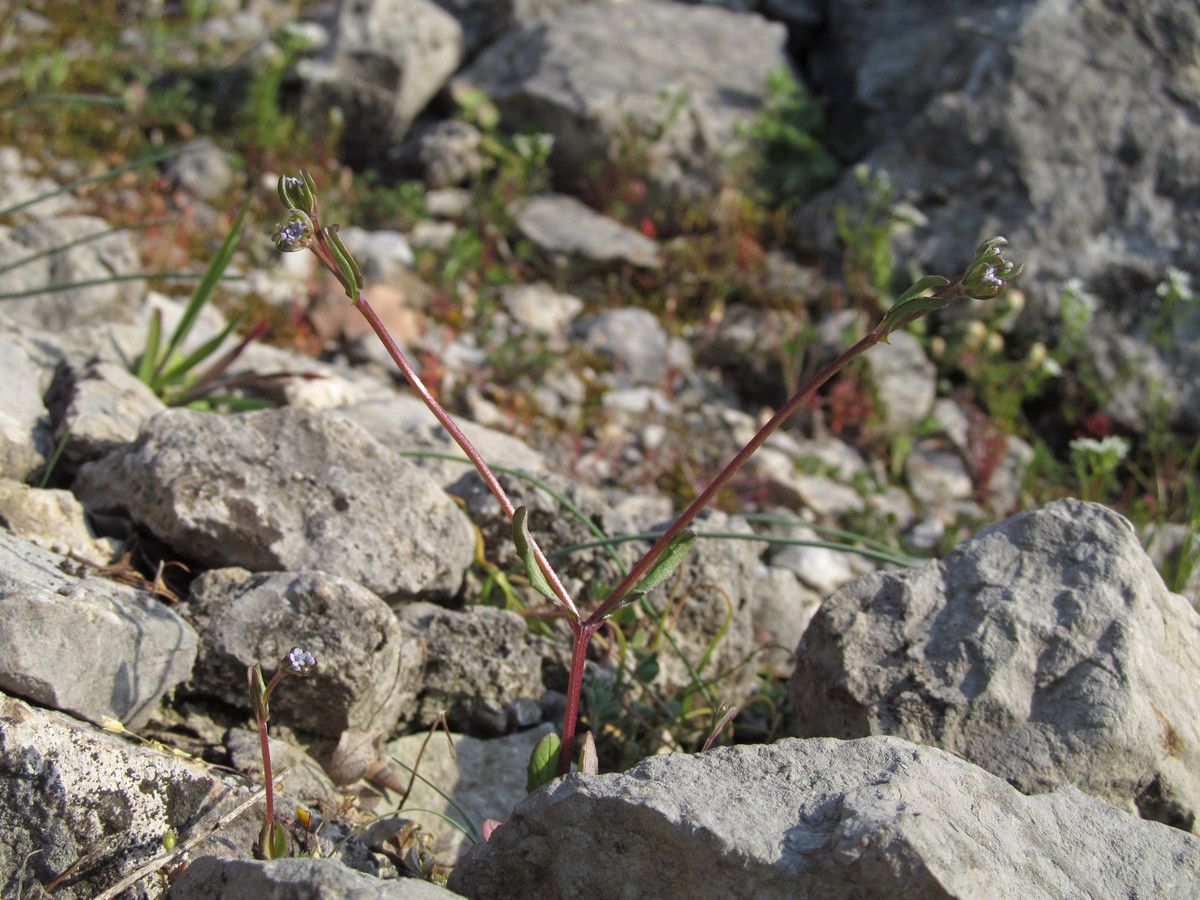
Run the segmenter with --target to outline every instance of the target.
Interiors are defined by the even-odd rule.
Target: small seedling
[[[276,248],[287,253],[307,249],[339,280],[350,300],[367,321],[414,390],[471,461],[512,523],[514,544],[533,588],[561,609],[573,637],[563,730],[555,762],[550,742],[540,742],[531,766],[531,783],[551,768],[561,775],[568,772],[573,755],[587,649],[593,635],[621,608],[666,582],[677,569],[697,536],[687,528],[700,512],[712,502],[740,468],[780,425],[851,361],[902,328],[958,298],[990,299],[1000,295],[1021,269],[1003,255],[1007,240],[998,236],[980,244],[964,273],[954,281],[940,276],[925,276],[903,294],[873,330],[810,378],[750,440],[674,522],[589,615],[580,611],[528,529],[526,509],[516,507],[485,460],[425,385],[362,294],[363,280],[357,264],[338,236],[337,226],[322,226],[319,219],[316,184],[303,168],[298,177],[282,176],[277,189],[288,216],[277,228],[273,237]]]
[[[276,686],[288,675],[307,677],[317,667],[317,661],[310,652],[295,646],[284,659],[269,683],[264,683],[261,667],[256,664],[247,668],[250,700],[257,719],[263,763],[266,812],[265,822],[259,836],[258,851],[261,857],[267,859],[278,859],[287,853],[287,835],[275,818],[274,807],[274,788],[267,728],[269,717],[269,699]]]

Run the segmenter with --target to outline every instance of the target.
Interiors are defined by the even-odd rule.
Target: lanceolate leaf
[[[641,597],[656,587],[660,586],[673,575],[686,556],[697,537],[696,531],[686,530],[676,536],[662,552],[645,577],[628,593],[622,597],[621,603],[626,604]]]
[[[530,757],[527,769],[527,792],[531,793],[557,777],[557,772],[561,746],[560,737],[555,733],[549,733],[544,736],[535,747]]]
[[[883,331],[882,339],[886,342],[892,333],[934,310],[943,308],[949,303],[949,298],[921,296],[928,291],[944,286],[950,282],[942,276],[925,276],[912,285],[897,301],[886,315],[882,323]]]
[[[515,510],[513,518],[513,536],[517,554],[523,563],[531,586],[541,595],[555,602],[559,599],[538,564],[532,550],[533,542],[528,528],[526,507],[522,506]]]

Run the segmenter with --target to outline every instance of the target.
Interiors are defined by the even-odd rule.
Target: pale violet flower
[[[288,664],[296,674],[307,674],[316,664],[315,657],[309,652],[299,647],[294,647],[288,654]]]

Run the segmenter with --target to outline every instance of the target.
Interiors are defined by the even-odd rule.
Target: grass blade
[[[188,302],[184,314],[174,332],[163,356],[163,362],[170,359],[173,354],[186,339],[204,307],[209,302],[216,287],[235,252],[241,237],[242,225],[248,204],[243,203],[232,224],[230,231],[210,263]]]

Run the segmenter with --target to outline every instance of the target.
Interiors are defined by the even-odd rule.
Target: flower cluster
[[[308,675],[317,664],[316,660],[312,654],[300,647],[294,647],[289,653],[287,657],[287,663],[291,668],[293,673],[301,676]]]
[[[293,252],[305,249],[311,250],[328,270],[338,278],[352,302],[357,302],[363,285],[363,279],[359,267],[338,236],[338,225],[321,227],[318,220],[316,186],[308,171],[301,168],[299,176],[280,176],[278,183],[278,194],[288,213],[288,219],[277,225],[272,237],[275,247],[282,252]]]

